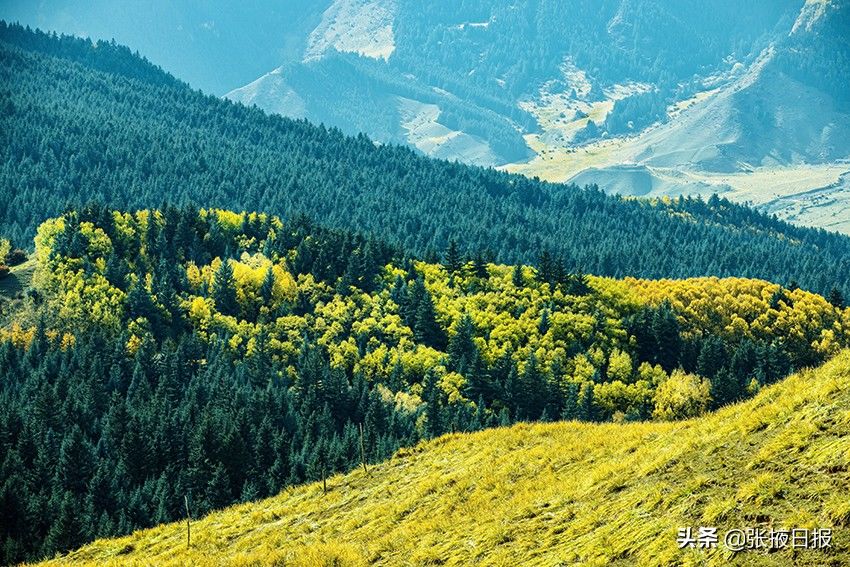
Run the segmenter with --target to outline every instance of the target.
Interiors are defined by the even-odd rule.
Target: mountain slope
[[[52,38],[4,25],[0,31],[0,126],[4,143],[0,145],[0,230],[20,244],[30,241],[37,225],[71,205],[93,201],[130,208],[158,207],[164,200],[223,208],[260,210],[287,215],[304,212],[325,226],[353,229],[376,235],[420,258],[445,249],[450,239],[463,237],[463,248],[472,253],[489,250],[501,263],[534,262],[545,249],[562,258],[567,269],[604,275],[645,277],[738,276],[788,283],[793,280],[806,289],[827,294],[834,285],[850,297],[850,238],[798,228],[724,201],[641,202],[605,196],[600,191],[543,183],[526,177],[423,158],[403,147],[377,146],[365,136],[349,138],[336,131],[274,116],[195,92],[120,47],[67,38]]]
[[[748,201],[790,220],[846,232],[850,231],[850,206],[846,184],[850,151],[850,102],[842,85],[850,84],[846,61],[850,58],[850,46],[837,29],[846,29],[850,16],[850,4],[839,2],[808,3],[789,33],[770,44],[748,68],[741,66],[694,102],[665,122],[629,139],[600,141],[590,145],[582,156],[558,155],[518,169],[531,173],[545,168],[545,177],[617,188],[622,194],[647,196],[720,193],[733,200]]]
[[[572,113],[626,97],[629,85],[639,84],[657,92],[660,100],[672,94],[696,74],[709,74],[730,52],[746,61],[753,49],[778,21],[799,9],[796,1],[782,2],[747,10],[724,0],[713,0],[709,5],[658,0],[639,4],[625,0],[554,2],[469,2],[422,7],[420,3],[407,0],[336,0],[324,11],[321,23],[311,32],[302,56],[284,61],[280,68],[245,88],[235,89],[226,96],[291,116],[299,111],[276,102],[277,83],[282,80],[307,102],[306,117],[339,127],[350,134],[363,131],[382,142],[406,142],[427,154],[487,165],[524,161],[532,155],[521,135],[540,132],[546,135],[559,133],[560,127],[535,110],[549,93],[566,96]],[[438,143],[439,137],[408,131],[397,108],[404,98],[435,106],[438,111],[428,117],[432,128],[446,128],[451,136],[464,138],[463,142],[448,147]],[[339,106],[365,106],[366,116],[339,110]],[[468,153],[469,144],[487,147],[486,152]],[[586,80],[587,89],[574,82],[576,71]],[[370,82],[369,90],[356,89],[357,80]],[[645,126],[652,122],[642,117],[634,119]]]
[[[423,9],[408,2],[336,1],[309,38],[325,37],[329,28],[335,34],[247,86],[228,93],[227,97],[274,112],[331,124],[349,133],[364,132],[382,142],[405,143],[428,155],[488,165],[556,181],[588,180],[628,195],[724,194],[732,200],[752,203],[796,223],[850,232],[850,197],[840,177],[850,171],[850,102],[848,90],[850,4],[844,0],[775,2],[754,7],[721,1],[711,3],[606,1],[591,4],[575,0],[560,9],[551,2],[490,3],[474,2]],[[370,31],[391,38],[377,56],[366,40]],[[622,165],[643,167],[639,183]],[[422,109],[414,115],[415,128],[411,127],[410,106]]]
[[[850,353],[844,352],[819,369],[803,372],[765,390],[753,400],[720,410],[716,414],[683,423],[610,425],[567,423],[517,426],[465,435],[450,435],[399,453],[387,463],[328,479],[326,495],[320,483],[288,490],[274,498],[228,509],[192,523],[192,545],[187,552],[185,523],[165,525],[118,539],[100,541],[47,564],[272,565],[460,564],[595,565],[844,565],[850,557],[850,506],[845,498],[850,488]],[[725,550],[677,549],[678,527],[717,526],[721,535],[731,528],[833,528],[831,550],[729,553]]]

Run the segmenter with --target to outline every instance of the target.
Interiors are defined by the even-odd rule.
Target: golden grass
[[[757,397],[702,418],[676,423],[600,424],[565,423],[529,425],[448,436],[400,452],[386,463],[330,478],[325,496],[319,483],[290,489],[273,498],[217,512],[192,524],[192,547],[187,549],[185,523],[168,524],[113,540],[101,540],[48,564],[107,565],[239,565],[246,566],[470,565],[846,565],[850,562],[850,354],[847,350],[819,369],[800,373],[762,391]],[[835,529],[831,551],[744,552],[733,555],[723,549],[680,551],[675,541],[678,526],[737,527],[831,527]]]

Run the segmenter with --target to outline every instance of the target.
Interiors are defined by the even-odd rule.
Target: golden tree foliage
[[[486,264],[486,278],[469,263],[451,276],[442,265],[414,261],[413,268],[433,301],[437,322],[451,340],[463,315],[470,317],[475,330],[474,343],[486,368],[509,356],[521,374],[532,357],[556,388],[565,393],[586,384],[598,407],[610,415],[653,404],[658,419],[685,417],[701,412],[710,400],[707,382],[678,372],[671,377],[659,366],[636,359],[636,340],[627,329],[626,320],[644,308],[669,304],[676,315],[684,339],[715,335],[732,344],[750,338],[766,344],[780,343],[799,350],[812,350],[825,359],[850,343],[850,308],[840,312],[820,296],[799,289],[787,290],[769,282],[737,278],[696,278],[684,280],[647,280],[586,277],[588,293],[572,296],[561,286],[538,282],[534,268],[522,267],[524,285],[515,286],[513,266]],[[259,221],[270,223],[269,239],[285,228],[281,220],[264,215],[211,209],[199,211],[199,218],[213,223],[240,256],[226,260],[231,268],[239,314],[220,313],[210,293],[223,260],[215,257],[206,266],[188,262],[182,268],[189,291],[179,297],[178,307],[200,336],[225,335],[231,348],[248,358],[260,352],[258,337],[263,333],[263,353],[294,367],[305,335],[328,352],[332,367],[362,374],[374,383],[388,383],[393,372],[401,372],[413,385],[431,375],[451,403],[474,405],[464,394],[470,378],[450,368],[446,353],[417,342],[408,316],[394,298],[399,279],[409,288],[415,284],[408,271],[392,264],[384,266],[373,292],[350,287],[346,294],[309,274],[295,274],[290,271],[295,249],[268,257],[262,252],[264,242],[243,232],[243,227]],[[88,260],[53,253],[67,229],[65,217],[46,221],[37,231],[36,256],[39,266],[35,280],[57,318],[69,328],[88,324],[117,327],[121,324],[128,293],[111,285],[106,276],[106,259],[113,249],[126,249],[131,242],[143,242],[152,222],[164,222],[160,212],[113,213],[116,244],[99,228],[86,221],[78,224]],[[134,352],[152,331],[144,317],[125,322],[130,335],[127,349]],[[143,283],[159,313],[168,314],[148,271]],[[130,258],[130,281],[152,268],[137,258]],[[263,297],[263,285],[272,276],[271,294]],[[300,302],[309,308],[296,312],[292,307]]]

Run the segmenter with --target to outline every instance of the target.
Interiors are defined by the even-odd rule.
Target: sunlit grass
[[[453,434],[400,452],[388,462],[330,478],[326,495],[319,483],[288,490],[271,499],[230,508],[192,523],[192,546],[187,548],[185,522],[165,525],[113,540],[101,540],[54,562],[87,565],[293,565],[297,566],[422,565],[847,565],[850,558],[850,352],[844,352],[820,369],[800,373],[764,390],[753,399],[699,419],[676,423],[594,424],[575,423],[527,424],[469,434]],[[718,526],[721,533],[731,527],[833,527],[832,550],[729,554],[724,550],[679,550],[675,540],[677,527]]]

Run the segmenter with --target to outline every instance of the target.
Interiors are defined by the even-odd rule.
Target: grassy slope
[[[850,558],[850,355],[848,350],[821,368],[795,375],[765,390],[754,399],[689,422],[616,425],[568,423],[525,425],[470,434],[451,435],[400,453],[387,463],[329,479],[327,496],[319,483],[296,488],[264,501],[231,508],[192,524],[192,549],[187,553],[185,524],[165,525],[116,540],[100,540],[54,563],[84,564],[253,565],[420,565],[424,564],[541,565],[682,565],[847,565]],[[675,543],[677,526],[717,525],[722,528],[765,525],[836,528],[831,552],[741,553],[731,558],[719,550],[679,552]]]

